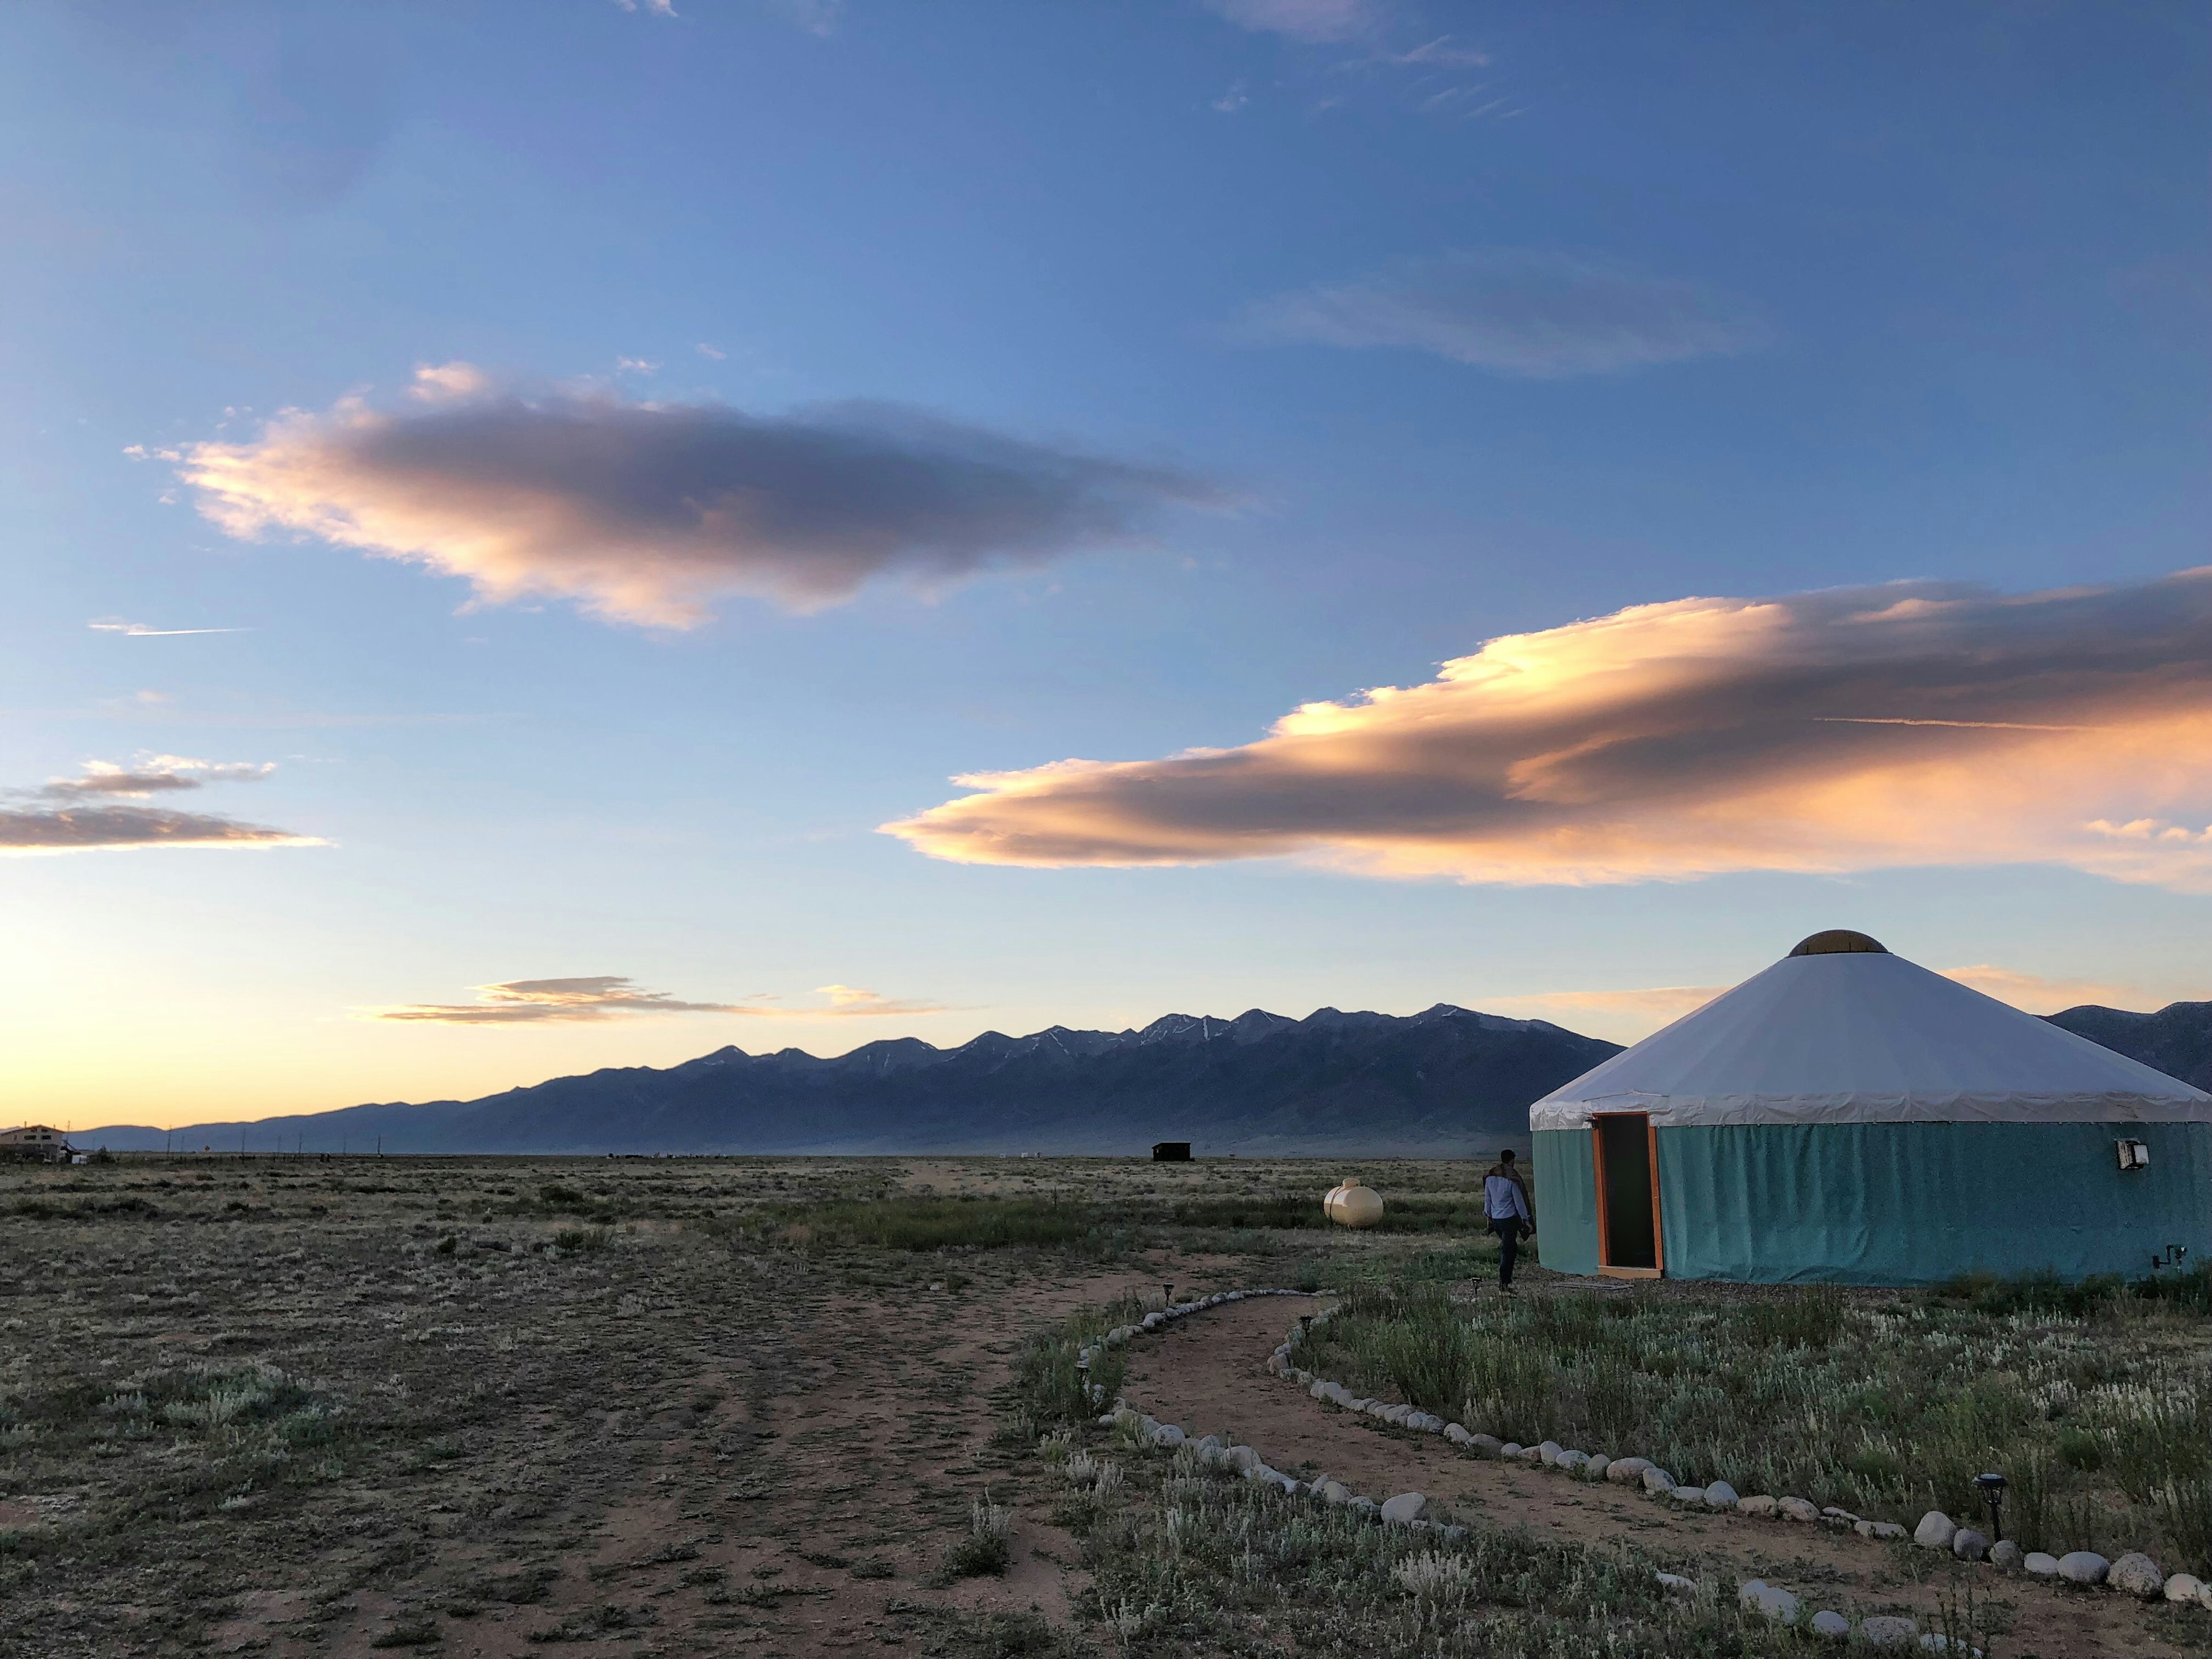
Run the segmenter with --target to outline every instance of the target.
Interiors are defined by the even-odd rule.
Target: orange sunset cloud
[[[957,861],[1050,866],[1174,865],[1286,856],[1374,875],[1523,884],[1592,884],[1688,878],[1736,871],[1832,872],[1913,865],[2045,862],[2187,891],[2212,891],[2212,567],[2130,588],[2073,588],[2014,597],[1956,583],[1911,582],[1754,599],[1688,598],[1490,641],[1423,684],[1302,706],[1255,743],[1133,763],[1076,760],[957,780],[977,793],[883,827],[932,856]]]

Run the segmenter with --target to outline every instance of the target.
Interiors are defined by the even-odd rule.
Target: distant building
[[[69,1160],[72,1152],[64,1133],[47,1126],[27,1126],[0,1132],[0,1158],[60,1162]]]
[[[1163,1141],[1153,1145],[1152,1154],[1153,1161],[1189,1161],[1192,1155],[1190,1142]]]

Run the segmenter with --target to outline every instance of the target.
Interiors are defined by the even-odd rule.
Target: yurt
[[[1893,955],[1865,934],[1836,930],[1808,937],[1780,962],[1535,1103],[1529,1111],[1542,1263],[1580,1274],[1886,1285],[1935,1284],[1966,1273],[2142,1275],[2212,1253],[2212,1096]]]

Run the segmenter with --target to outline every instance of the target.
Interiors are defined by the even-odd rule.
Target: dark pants
[[[1499,1281],[1502,1289],[1510,1287],[1523,1225],[1516,1218],[1492,1220],[1490,1228],[1499,1238],[1501,1244]]]

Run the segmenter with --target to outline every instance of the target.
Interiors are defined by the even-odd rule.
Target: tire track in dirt
[[[1627,1489],[1460,1453],[1437,1437],[1400,1430],[1328,1406],[1263,1370],[1268,1355],[1298,1315],[1326,1306],[1327,1298],[1279,1298],[1224,1304],[1130,1343],[1123,1394],[1132,1406],[1195,1434],[1218,1432],[1254,1446],[1273,1466],[1309,1479],[1325,1473],[1376,1500],[1414,1490],[1466,1519],[1527,1529],[1540,1539],[1589,1545],[1632,1544],[1661,1565],[1731,1594],[1741,1580],[1758,1577],[1796,1590],[1811,1610],[1828,1606],[1848,1613],[1902,1612],[1933,1629],[1946,1594],[1955,1602],[1966,1571],[1909,1545],[1880,1545],[1820,1528],[1734,1515],[1674,1511]],[[2156,1613],[2106,1592],[2071,1591],[1980,1570],[1972,1574],[1975,1597],[1998,1610],[2005,1650],[2022,1659],[2118,1659],[2118,1656],[2179,1656],[2191,1650],[2164,1640],[2148,1627]]]

